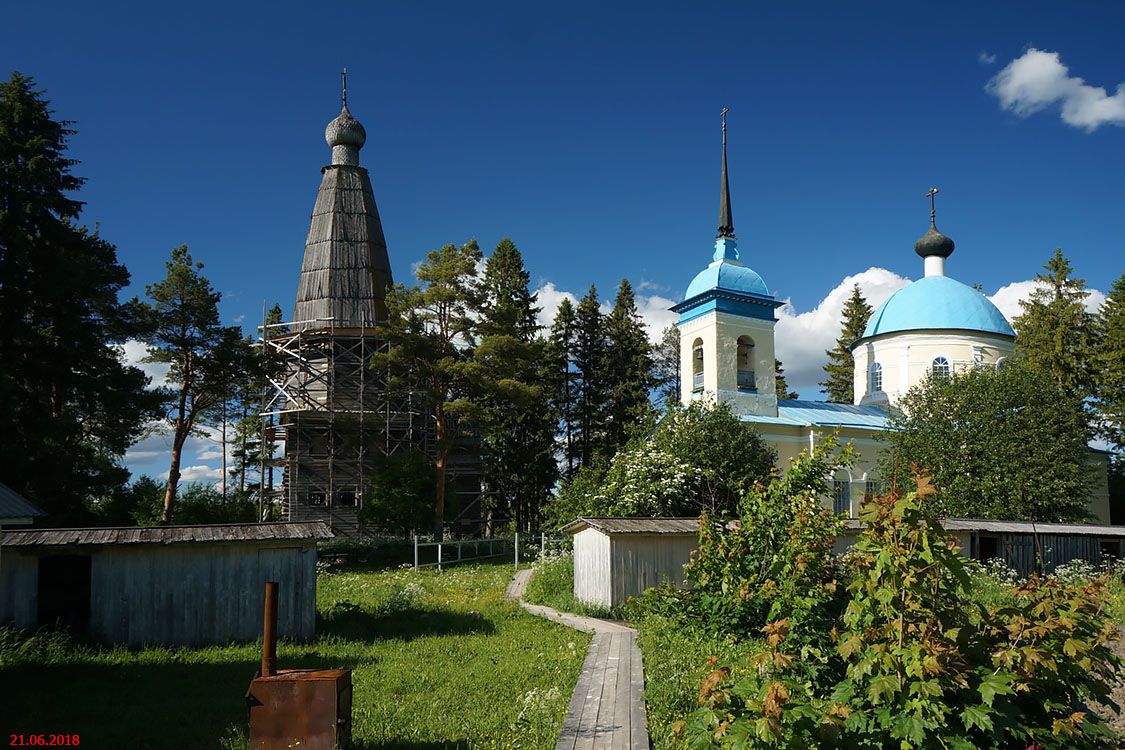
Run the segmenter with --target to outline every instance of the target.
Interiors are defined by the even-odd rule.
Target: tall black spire
[[[720,203],[718,227],[718,237],[734,238],[734,231],[727,168],[726,137],[726,125],[725,118],[728,110],[725,106],[721,111],[722,127],[722,158]]]

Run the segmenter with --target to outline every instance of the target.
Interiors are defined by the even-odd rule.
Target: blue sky
[[[349,67],[349,106],[369,132],[360,160],[371,172],[397,281],[409,281],[411,266],[433,247],[476,237],[487,251],[506,234],[516,241],[547,306],[594,283],[608,296],[623,275],[641,287],[653,326],[710,256],[717,211],[720,107],[728,106],[733,214],[744,258],[791,307],[779,328],[779,347],[804,396],[814,396],[821,341],[834,335],[834,300],[852,279],[883,296],[922,272],[911,243],[927,226],[926,188],[940,186],[938,225],[958,243],[948,274],[1014,302],[1056,245],[1093,287],[1103,290],[1125,270],[1125,108],[1122,4],[840,3],[397,3],[145,4],[7,3],[0,11],[0,73],[20,69],[46,89],[58,116],[76,121],[72,152],[84,177],[85,222],[98,224],[133,274],[135,293],[160,276],[171,247],[186,242],[224,297],[225,320],[250,325],[275,300],[290,312],[319,169],[329,159],[322,128],[339,110],[338,69]]]

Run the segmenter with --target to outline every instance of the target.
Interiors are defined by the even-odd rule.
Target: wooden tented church
[[[365,128],[347,109],[346,80],[341,113],[326,126],[325,138],[332,151],[331,163],[324,167],[305,246],[292,322],[263,326],[262,342],[275,368],[274,389],[263,410],[263,436],[273,472],[280,469],[280,484],[272,490],[272,500],[280,503],[285,517],[291,521],[324,520],[338,536],[359,534],[356,514],[371,479],[386,456],[411,447],[426,451],[432,427],[424,409],[409,396],[393,397],[385,391],[381,374],[369,367],[371,355],[385,345],[375,331],[386,315],[385,295],[393,280],[386,242],[368,171],[359,165],[359,152],[366,140]],[[479,495],[478,463],[462,455],[461,470],[451,472],[449,496],[468,495],[463,505],[471,505]]]

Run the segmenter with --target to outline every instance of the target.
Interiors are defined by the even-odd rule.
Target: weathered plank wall
[[[574,594],[577,599],[592,605],[612,607],[610,571],[610,538],[596,529],[588,528],[574,534]]]
[[[684,565],[689,561],[691,553],[699,544],[696,535],[684,536],[662,535],[632,535],[611,537],[611,571],[612,575],[611,606],[621,604],[630,596],[638,595],[647,589],[659,586],[666,582],[678,588],[685,587]]]
[[[36,589],[37,585],[37,558],[17,553],[9,549],[4,549],[0,563],[0,624],[11,623],[23,628],[32,628],[36,627],[37,607]]]
[[[91,634],[107,642],[134,645],[153,644],[194,646],[253,640],[261,636],[264,584],[269,579],[279,582],[278,635],[301,641],[314,637],[316,592],[315,544],[288,542],[284,548],[270,543],[147,545],[121,545],[91,548]],[[36,627],[36,601],[38,557],[51,552],[40,548],[33,553],[5,551],[3,562],[3,591],[0,595],[0,621],[10,621],[21,627]],[[66,549],[68,554],[83,553],[83,548]]]

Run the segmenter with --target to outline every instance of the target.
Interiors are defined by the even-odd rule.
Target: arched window
[[[1007,357],[1000,357],[997,361],[995,365],[996,370],[999,371],[1005,367],[1007,363]]]
[[[851,512],[850,497],[850,481],[846,475],[836,477],[833,482],[833,512],[838,515],[848,516]]]
[[[870,368],[870,392],[875,393],[883,391],[883,375],[881,363],[873,362]]]
[[[931,368],[931,373],[934,378],[949,379],[952,373],[951,364],[947,358],[943,356],[939,356],[932,361]]]
[[[702,339],[698,338],[693,342],[692,349],[692,392],[701,392],[704,387],[704,359],[703,344]]]
[[[749,336],[740,336],[737,341],[737,387],[741,390],[756,390],[754,367],[754,342]]]

